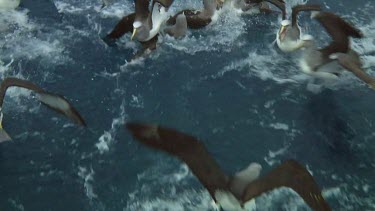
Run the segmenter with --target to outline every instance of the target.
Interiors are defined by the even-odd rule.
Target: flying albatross
[[[302,58],[300,61],[300,66],[303,72],[316,77],[326,79],[337,79],[343,68],[351,72],[360,79],[374,88],[374,80],[361,69],[361,61],[358,53],[351,49],[349,37],[362,38],[363,36],[360,30],[354,27],[335,14],[327,12],[313,12],[312,17],[316,19],[326,30],[333,40],[329,45],[323,48],[319,49],[315,46],[313,37],[310,35],[305,35],[302,39],[304,43],[303,45],[305,48]]]
[[[224,173],[202,143],[194,137],[180,132],[173,129],[161,127],[157,125],[151,125],[139,123],[127,123],[126,126],[136,140],[148,146],[168,153],[178,158],[182,161],[186,163],[193,173],[207,190],[211,196],[220,207],[225,210],[242,210],[245,203],[254,198],[264,193],[280,187],[288,187],[296,191],[313,210],[326,211],[331,209],[328,204],[321,195],[321,190],[307,170],[297,162],[293,160],[286,161],[266,174],[257,179],[261,168],[259,164],[252,164],[247,168],[237,173],[233,176],[229,176]]]
[[[149,10],[149,0],[135,0],[135,13],[132,13],[122,18],[115,27],[103,40],[108,43],[113,41],[123,36],[125,33],[132,32],[131,39],[137,39],[142,45],[142,49],[135,57],[141,56],[148,50],[152,50],[156,49],[157,37],[160,30],[161,25],[167,20],[168,16],[167,9],[173,2],[173,0],[153,0],[151,9],[151,13]]]
[[[16,78],[8,77],[3,80],[0,86],[0,142],[10,141],[11,139],[2,126],[2,122],[3,116],[2,107],[5,95],[8,88],[15,86],[25,88],[35,92],[38,99],[41,103],[54,110],[66,116],[79,125],[86,126],[85,121],[74,107],[62,96],[47,92],[38,86],[28,81]]]
[[[0,9],[14,9],[18,7],[20,3],[20,0],[0,0]]]
[[[276,38],[278,47],[284,52],[291,52],[300,49],[303,45],[303,41],[301,41],[301,39],[302,35],[300,26],[298,24],[298,16],[299,12],[304,11],[317,11],[321,10],[321,9],[320,5],[297,5],[292,8],[292,19],[291,21],[286,19],[282,20],[281,25],[281,27],[277,34]]]

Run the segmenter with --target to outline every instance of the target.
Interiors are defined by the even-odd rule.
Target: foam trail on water
[[[87,169],[87,168],[79,166],[78,176],[82,179],[84,180],[84,186],[85,192],[87,197],[91,200],[98,197],[95,193],[93,188],[92,184],[94,181],[94,175],[95,173],[91,166],[90,170]]]
[[[177,40],[171,37],[167,36],[164,39],[165,45],[172,48],[183,52],[189,54],[193,55],[199,52],[206,51],[208,52],[220,50],[221,51],[230,51],[231,47],[239,37],[241,35],[245,32],[245,28],[246,24],[242,19],[240,15],[236,14],[234,11],[227,8],[223,8],[222,10],[217,12],[217,17],[214,21],[204,28],[200,30],[191,30],[186,37]],[[199,32],[200,36],[193,36],[192,33]]]
[[[116,118],[114,118],[111,125],[111,129],[107,131],[104,131],[103,136],[102,134],[99,138],[99,140],[95,145],[101,154],[105,153],[105,152],[109,151],[110,147],[114,140],[114,137],[118,129],[123,127],[122,126],[124,125],[125,121],[127,115],[125,109],[125,101],[123,101],[120,107],[121,111],[120,112],[120,116]]]
[[[0,34],[4,35],[0,40],[0,45],[2,49],[0,56],[2,60],[6,59],[11,60],[13,59],[18,60],[22,59],[33,60],[41,57],[43,64],[50,63],[62,63],[66,61],[65,48],[64,44],[58,39],[61,35],[57,34],[50,35],[39,32],[45,27],[30,20],[27,14],[28,10],[13,10],[11,11],[0,11]],[[38,36],[34,35],[38,32]]]

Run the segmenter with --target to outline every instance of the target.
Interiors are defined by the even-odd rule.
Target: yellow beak
[[[286,27],[284,26],[282,26],[279,32],[279,36],[281,40],[283,40],[285,36]]]
[[[137,32],[137,28],[134,28],[131,38],[132,41]]]

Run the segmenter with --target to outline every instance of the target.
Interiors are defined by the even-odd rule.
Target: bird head
[[[283,20],[281,23],[281,27],[278,33],[279,35],[280,40],[283,40],[285,38],[286,34],[290,27],[291,23],[291,21],[289,20]]]
[[[133,39],[137,34],[139,31],[139,30],[143,25],[141,21],[135,21],[133,24],[133,32],[131,38],[132,41]]]

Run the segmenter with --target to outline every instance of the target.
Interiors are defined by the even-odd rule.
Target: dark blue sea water
[[[48,211],[85,210],[89,211],[120,210],[212,210],[211,198],[185,165],[164,154],[147,148],[135,142],[124,129],[123,124],[132,120],[152,122],[175,128],[198,137],[204,142],[226,172],[233,173],[253,162],[261,163],[264,173],[286,159],[297,159],[311,170],[333,210],[375,210],[374,180],[375,154],[375,93],[350,74],[343,75],[342,80],[326,85],[318,91],[307,87],[309,78],[300,71],[298,65],[299,53],[283,54],[272,44],[281,19],[276,15],[241,15],[228,8],[224,10],[214,23],[202,30],[189,32],[188,37],[178,40],[162,35],[158,47],[148,58],[131,63],[126,62],[140,47],[138,43],[129,41],[129,34],[120,40],[115,47],[108,47],[100,38],[107,34],[122,16],[135,10],[131,0],[115,0],[112,5],[101,11],[101,2],[94,0],[25,0],[17,11],[0,11],[0,77],[15,76],[30,80],[50,91],[65,95],[77,108],[88,122],[88,128],[77,127],[68,120],[40,105],[28,91],[15,88],[9,89],[4,106],[4,127],[14,140],[0,145],[0,211],[23,210]],[[359,27],[367,37],[361,40],[353,40],[353,48],[361,53],[365,69],[375,76],[375,2],[362,0],[312,0],[307,3],[320,3],[325,8],[341,15]],[[250,210],[309,210],[298,196],[288,189],[281,189],[258,197]],[[323,41],[328,37],[320,26],[304,14],[300,23],[306,32]],[[200,0],[176,0],[170,11],[202,6]],[[303,1],[286,0],[289,7]]]

